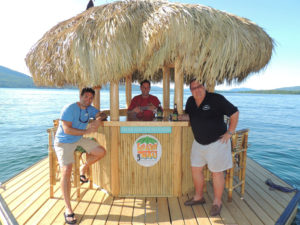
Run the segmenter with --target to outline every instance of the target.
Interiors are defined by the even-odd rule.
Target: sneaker
[[[221,210],[222,206],[223,205],[217,206],[219,205],[213,205],[210,211],[210,216],[215,216],[220,215]]]
[[[205,199],[203,197],[199,200],[194,200],[194,198],[192,198],[184,202],[185,207],[186,206],[201,205],[206,203]]]

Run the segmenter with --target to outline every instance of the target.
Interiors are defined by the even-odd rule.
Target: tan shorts
[[[226,142],[228,143],[223,143],[219,140],[217,140],[217,141],[207,145],[203,145],[199,144],[195,139],[192,146],[191,155],[191,166],[194,167],[202,167],[206,165],[207,164],[208,165],[208,169],[213,172],[219,172],[224,171],[232,167],[231,143],[231,141]]]
[[[74,143],[63,143],[55,142],[54,145],[55,150],[60,167],[68,165],[74,163],[74,152],[78,145],[85,149],[87,153],[89,153],[99,145],[97,142],[87,138],[81,138],[80,140]]]

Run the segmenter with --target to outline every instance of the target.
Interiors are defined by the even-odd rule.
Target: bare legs
[[[212,172],[213,181],[214,197],[213,205],[218,205],[219,207],[222,203],[222,196],[224,188],[225,181],[223,171],[219,172]]]
[[[192,176],[195,189],[194,201],[199,200],[203,197],[203,188],[204,182],[203,167],[192,167]]]
[[[214,194],[214,198],[213,205],[218,205],[219,207],[222,203],[222,196],[224,188],[224,182],[225,184],[224,176],[223,172],[212,172],[213,184]],[[195,190],[194,200],[198,200],[202,198],[203,196],[204,177],[203,172],[203,167],[192,167],[192,176],[194,184]]]
[[[104,148],[102,146],[98,146],[98,147],[92,150],[90,154],[87,154],[87,159],[85,164],[81,167],[80,171],[80,175],[84,175],[89,167],[91,165],[105,156],[106,152]]]
[[[71,184],[70,179],[72,171],[72,164],[68,164],[70,165],[63,166],[61,169],[61,182],[60,180],[61,188],[62,192],[65,203],[66,210],[66,214],[72,214],[73,212],[70,201]],[[87,154],[87,162],[81,169],[81,174],[84,174],[89,166],[105,156],[106,152],[104,148],[100,146],[97,146],[96,148],[92,150],[90,154]],[[75,220],[75,218],[69,217],[68,218],[69,221]]]
[[[63,166],[61,169],[61,181],[60,181],[62,193],[65,203],[66,210],[66,214],[71,214],[73,213],[70,201],[71,184],[70,180],[72,169],[72,164],[68,164],[70,165]],[[75,219],[76,218],[70,218],[69,216],[68,220],[71,221]]]

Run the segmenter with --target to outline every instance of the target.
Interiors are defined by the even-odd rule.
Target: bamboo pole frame
[[[114,82],[116,81],[110,83],[110,120],[113,121],[119,121],[119,89],[118,82]]]
[[[174,95],[174,105],[176,102],[177,106],[177,109],[179,114],[183,114],[183,73],[180,69],[180,64],[181,62],[179,58],[176,58],[175,63],[175,71],[174,78],[175,82]]]
[[[174,174],[173,187],[174,187],[173,191],[174,196],[181,196],[182,194],[182,157],[181,153],[182,145],[182,127],[173,127],[174,132],[173,134],[174,146],[173,150],[174,150],[173,154],[174,154],[173,162],[174,168]]]
[[[120,186],[119,167],[119,152],[120,132],[120,128],[118,127],[112,127],[111,126],[110,131],[111,155],[111,164],[110,162],[111,168],[111,187],[112,195],[114,196],[118,196],[120,191]]]
[[[163,69],[163,105],[164,113],[166,113],[170,107],[170,67],[166,66],[164,66]],[[164,116],[166,116],[165,114]]]
[[[96,86],[98,87],[94,87],[95,93],[94,100],[93,98],[93,103],[94,107],[98,109],[99,111],[100,109],[100,94],[101,86]]]
[[[125,84],[126,96],[126,102],[127,108],[129,107],[131,102],[132,96],[132,75],[128,75],[126,78]]]

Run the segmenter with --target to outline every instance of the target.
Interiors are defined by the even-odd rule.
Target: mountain
[[[286,87],[275,89],[275,90],[290,91],[300,91],[300,86],[295,86],[293,87]]]
[[[18,72],[2,66],[0,66],[0,87],[13,88],[34,88],[35,86],[31,77],[23,73]]]
[[[234,88],[229,90],[231,91],[229,92],[235,92],[248,91],[254,91],[254,89],[248,88]]]
[[[252,91],[256,91],[254,89],[248,88],[232,88],[234,89],[224,90],[218,90],[217,88],[216,92],[221,92],[219,93],[226,92],[231,92],[229,93],[235,92],[239,92]]]
[[[299,95],[300,93],[300,86],[295,86],[291,87],[288,87],[280,88],[269,90],[259,90],[243,91],[239,91],[239,93],[249,93],[266,94],[294,94]]]
[[[10,88],[36,88],[31,77],[23,73],[18,72],[0,65],[0,89],[1,87]],[[270,90],[255,90],[248,88],[236,88],[229,90],[216,90],[216,92],[223,92],[246,93],[254,93],[277,94],[300,94],[300,86],[294,86],[292,87],[286,87]],[[132,91],[138,91],[141,89],[140,88],[139,84],[132,84]],[[162,88],[154,85],[151,85],[151,90],[154,91],[162,91]],[[119,89],[121,91],[125,90],[125,86],[120,84]],[[109,90],[109,85],[106,85],[101,88]],[[75,88],[77,87],[68,86],[63,87],[66,88]],[[174,89],[170,89],[171,92]]]

